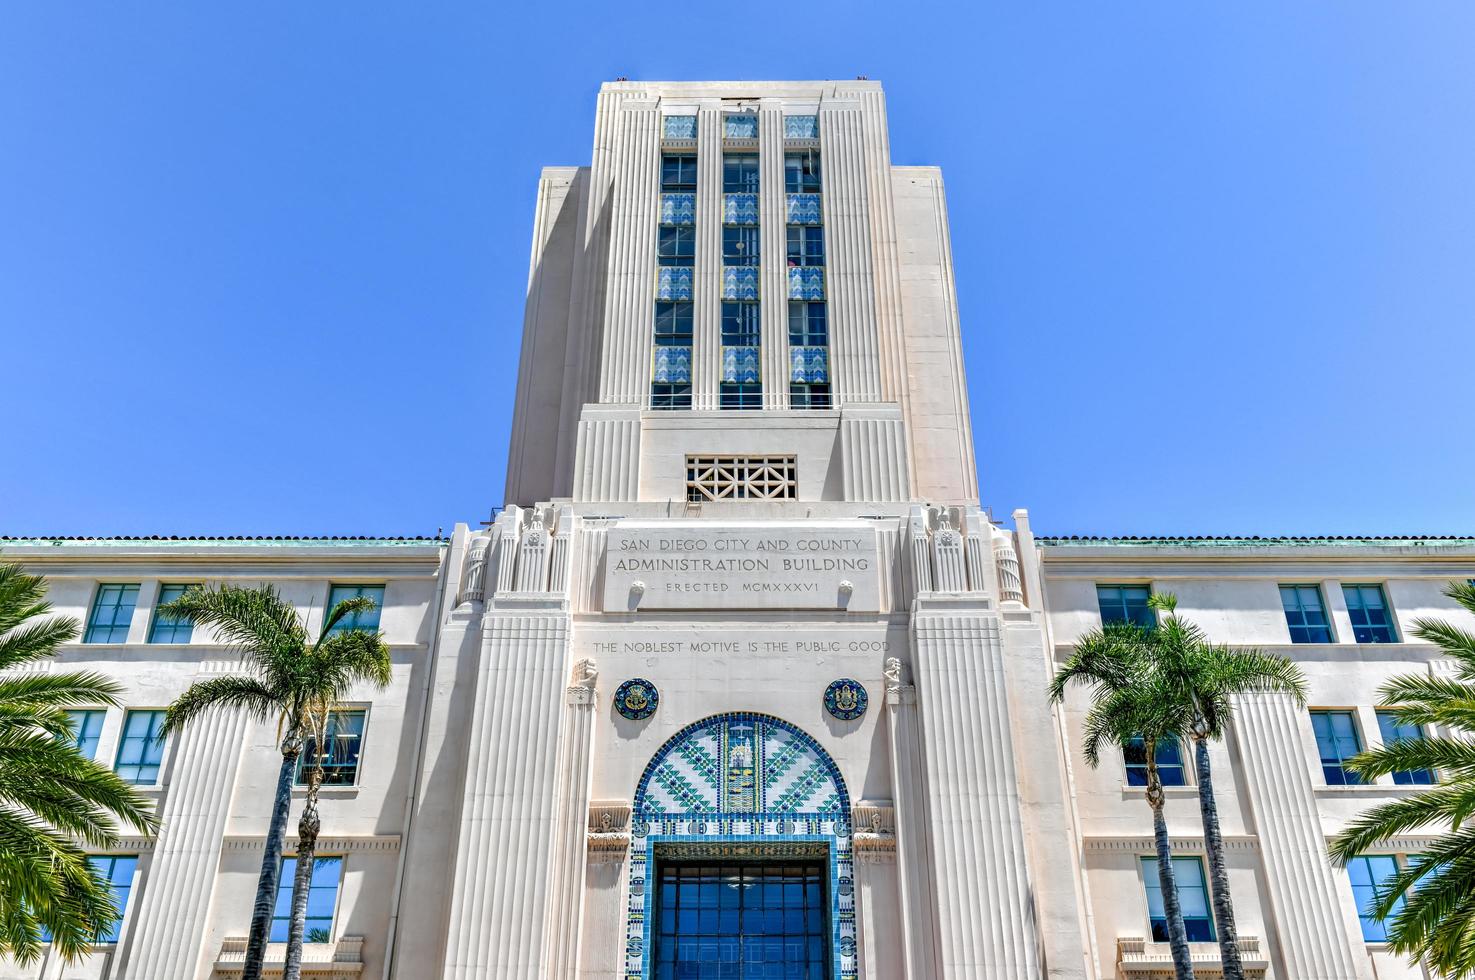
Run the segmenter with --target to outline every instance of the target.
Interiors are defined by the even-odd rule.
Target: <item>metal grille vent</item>
[[[795,456],[687,456],[687,500],[691,502],[746,499],[797,499],[797,464]]]

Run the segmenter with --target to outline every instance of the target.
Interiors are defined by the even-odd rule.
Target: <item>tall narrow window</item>
[[[123,917],[126,912],[138,860],[136,856],[102,855],[89,857],[89,862],[108,884],[114,904],[119,914],[109,927],[98,934],[96,941],[101,944],[115,943],[119,941],[119,932]]]
[[[785,155],[785,188],[787,193],[795,194],[802,193],[819,193],[821,189],[820,156],[817,150],[788,151]]]
[[[1393,643],[1398,641],[1391,614],[1382,585],[1370,584],[1366,585],[1343,585],[1343,591],[1352,625],[1355,641],[1359,643]]]
[[[1320,587],[1313,585],[1281,585],[1279,589],[1292,643],[1332,643],[1332,634],[1322,601]]]
[[[303,940],[307,943],[328,943],[333,941],[333,927],[342,868],[342,858],[335,856],[320,856],[314,858],[308,893],[307,909]],[[269,942],[286,942],[290,926],[291,904],[297,861],[297,857],[285,857],[282,862],[275,907],[269,937]]]
[[[1421,726],[1400,721],[1395,712],[1388,710],[1380,710],[1376,712],[1382,740],[1386,746],[1401,742],[1420,741],[1425,737]],[[1400,785],[1431,785],[1437,781],[1432,770],[1423,768],[1396,772],[1392,774],[1394,783]]]
[[[1176,738],[1158,739],[1155,755],[1160,781],[1165,786],[1187,786],[1186,772],[1181,742]],[[1125,746],[1123,752],[1128,786],[1145,786],[1149,783],[1145,740],[1138,736]]]
[[[759,187],[759,158],[757,153],[724,153],[723,158],[723,191],[728,194],[737,193],[757,194]]]
[[[1150,587],[1145,585],[1097,585],[1098,604],[1103,626],[1115,623],[1130,623],[1149,629],[1156,627],[1155,612],[1147,605],[1151,592]]]
[[[695,247],[695,229],[690,226],[670,226],[660,226],[658,244],[658,264],[663,267],[689,267],[694,265]]]
[[[161,710],[131,710],[125,713],[121,740],[114,769],[122,779],[133,784],[145,785],[157,783],[164,758],[165,741],[160,733],[164,722],[165,712]]]
[[[789,266],[824,266],[825,256],[823,228],[818,226],[796,225],[789,225],[786,230],[787,238],[787,259]]]
[[[1323,710],[1312,710],[1310,715],[1325,779],[1328,785],[1354,785],[1362,783],[1360,777],[1346,766],[1346,762],[1361,751],[1361,744],[1353,714],[1349,711]]]
[[[738,226],[729,226],[723,228],[723,265],[728,266],[759,266],[759,231],[758,227]]]
[[[100,584],[90,614],[84,642],[89,643],[121,643],[126,641],[139,590],[139,584]]]
[[[353,785],[356,780],[365,726],[366,714],[365,709],[342,709],[331,713],[326,728],[326,736],[319,760],[322,769],[324,785]],[[315,737],[309,736],[304,742],[299,761],[296,781],[300,785],[306,784],[307,763],[319,750]]]
[[[95,758],[106,713],[103,709],[79,709],[66,711],[72,733],[72,740],[81,755],[89,759]]]
[[[667,153],[662,157],[661,186],[662,195],[657,247],[657,272],[654,333],[651,358],[650,408],[654,410],[690,409],[692,401],[693,290],[696,228],[697,155],[687,153]],[[668,130],[672,119],[689,118],[694,132],[695,117],[667,117]]]
[[[1387,923],[1402,910],[1404,902],[1402,896],[1397,900],[1388,919],[1379,921],[1374,914],[1376,907],[1389,893],[1392,880],[1398,873],[1396,857],[1389,855],[1364,855],[1349,860],[1346,866],[1357,906],[1364,942],[1385,942],[1387,938]]]
[[[1215,934],[1207,886],[1202,861],[1196,857],[1173,857],[1172,862],[1176,891],[1189,942],[1214,942]],[[1166,913],[1156,857],[1143,857],[1141,861],[1148,904],[1153,942],[1169,942]]]
[[[695,154],[665,154],[662,159],[661,190],[667,192],[694,192],[697,187],[697,158]]]
[[[189,643],[192,639],[192,625],[189,620],[167,616],[161,613],[158,608],[166,605],[181,597],[190,586],[189,584],[161,584],[148,639],[149,643]]]
[[[693,337],[693,302],[657,302],[655,312],[654,360],[651,399],[651,408],[656,410],[689,409],[691,405],[691,374],[690,355]]]
[[[383,606],[385,587],[381,585],[332,585],[325,613],[330,612],[338,603],[352,598],[367,597],[374,601],[373,609],[348,614],[335,624],[333,632],[343,632],[352,630],[377,631],[380,623],[380,614]]]

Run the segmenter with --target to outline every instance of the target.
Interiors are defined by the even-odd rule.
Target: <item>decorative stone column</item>
[[[200,974],[210,900],[220,862],[225,827],[247,727],[246,715],[236,710],[208,712],[173,738],[176,742],[167,773],[167,785],[159,812],[161,829],[138,891],[137,904],[131,915],[132,935],[124,937],[126,946],[121,957],[118,980],[191,980]],[[202,663],[195,680],[204,680],[230,673],[237,668],[236,662],[214,661]],[[249,918],[249,908],[239,909],[241,926]]]
[[[547,947],[547,910],[552,874],[559,753],[558,743],[570,622],[561,597],[513,598],[502,594],[485,617],[475,690],[457,845],[445,961],[440,975],[447,980],[518,980],[540,976]]]
[[[1308,767],[1303,753],[1299,711],[1289,697],[1279,694],[1257,694],[1239,698],[1233,735],[1243,767],[1244,781],[1264,862],[1266,886],[1276,921],[1293,925],[1278,932],[1287,975],[1298,980],[1343,980],[1372,977],[1370,959],[1352,945],[1356,923],[1347,923],[1340,903],[1335,873],[1329,862]]]
[[[548,916],[547,976],[559,980],[574,980],[579,970],[579,945],[583,907],[593,718],[597,701],[596,690],[597,672],[593,660],[583,659],[575,664],[565,698],[564,732],[560,748],[558,768],[557,835]]]
[[[888,658],[885,664],[887,729],[894,802],[893,816],[901,909],[905,977],[909,980],[924,980],[938,975],[934,911],[935,903],[928,844],[923,770],[916,715],[917,688],[903,681],[903,665],[898,658]]]
[[[1037,930],[1027,875],[1026,859],[999,622],[982,597],[919,596],[913,606],[912,641],[928,804],[932,866],[948,871],[938,880],[938,968],[934,976],[947,980],[987,977],[991,980],[1038,980],[1041,976]]]
[[[893,806],[891,800],[863,801],[854,806],[852,817],[860,966],[860,975],[874,980],[908,977],[904,966],[906,946],[891,940],[901,916]]]

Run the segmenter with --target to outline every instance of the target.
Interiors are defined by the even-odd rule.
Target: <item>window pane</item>
[[[356,780],[367,712],[362,709],[344,709],[330,715],[326,733],[326,749],[320,757],[324,785],[352,785]],[[304,742],[302,754],[298,759],[297,784],[305,784],[308,761],[319,750],[314,737],[308,737]]]
[[[148,640],[151,643],[190,643],[192,638],[192,624],[187,620],[174,618],[161,614],[157,609],[180,598],[191,585],[170,583],[161,584]]]
[[[1132,623],[1148,629],[1156,626],[1155,612],[1147,605],[1151,592],[1150,587],[1143,585],[1097,585],[1098,605],[1104,626],[1113,623]]]
[[[89,710],[72,710],[67,712],[73,735],[73,741],[81,755],[89,759],[94,759],[106,714],[104,710]]]
[[[304,927],[304,942],[331,942],[338,887],[342,868],[342,858],[334,856],[315,858],[307,896],[307,914]],[[283,860],[269,938],[270,942],[287,942],[290,925],[291,901],[297,864],[296,857],[287,857]]]
[[[1385,744],[1392,744],[1405,741],[1418,741],[1424,739],[1424,734],[1420,726],[1400,722],[1392,711],[1378,711],[1377,716],[1382,739]],[[1430,785],[1436,782],[1433,770],[1421,768],[1413,770],[1395,771],[1392,775],[1396,785]]]
[[[338,621],[332,632],[336,633],[352,630],[378,631],[385,587],[381,585],[335,585],[331,587],[329,600],[326,608],[329,613],[338,603],[349,599],[363,596],[374,600],[374,607],[368,611],[351,613]]]
[[[165,741],[159,734],[166,712],[159,710],[132,710],[125,713],[123,730],[115,770],[123,780],[137,784],[152,784],[158,781],[164,755]]]
[[[1211,942],[1215,939],[1210,900],[1202,861],[1196,857],[1173,857],[1172,862],[1175,886],[1189,942]],[[1143,857],[1141,861],[1153,941],[1168,942],[1167,920],[1156,857]]]
[[[1292,643],[1332,643],[1330,627],[1323,605],[1319,587],[1312,585],[1281,585],[1280,592]]]
[[[1361,751],[1360,742],[1352,713],[1344,711],[1311,711],[1311,718],[1325,779],[1328,785],[1355,785],[1360,783],[1360,777],[1345,767],[1344,762]]]
[[[87,643],[121,643],[126,641],[139,590],[138,584],[101,584],[99,588],[90,614],[88,627],[83,640]]]
[[[119,917],[109,928],[98,934],[96,941],[100,943],[116,943],[119,938],[119,930],[126,911],[138,859],[134,856],[94,856],[89,858],[89,862],[109,884],[114,903],[119,913]]]
[[[1353,628],[1355,641],[1359,643],[1388,643],[1397,642],[1390,611],[1381,585],[1344,585],[1343,590]]]
[[[728,153],[723,155],[723,193],[757,193],[759,189],[759,159],[757,153]]]
[[[1389,881],[1398,871],[1396,859],[1391,855],[1359,856],[1348,862],[1347,870],[1358,909],[1364,940],[1368,942],[1382,942],[1387,940],[1387,923],[1403,908],[1403,898],[1397,901],[1388,919],[1381,922],[1376,919],[1373,913],[1378,902],[1388,894]]]

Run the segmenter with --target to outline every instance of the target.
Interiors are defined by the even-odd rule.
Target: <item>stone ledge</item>
[[[325,980],[356,980],[363,971],[362,952],[363,936],[342,936],[336,942],[322,943],[303,943],[302,976]],[[227,937],[223,941],[214,965],[213,980],[234,980],[242,975],[248,939],[244,937]],[[282,976],[286,947],[286,943],[269,943],[267,949],[264,976]]]
[[[1137,980],[1172,980],[1175,976],[1170,946],[1167,942],[1153,942],[1139,936],[1117,938],[1117,964],[1120,975]],[[1257,936],[1239,936],[1239,947],[1245,976],[1254,980],[1263,980],[1269,965]],[[1195,975],[1220,977],[1223,973],[1220,961],[1220,951],[1217,943],[1189,943],[1190,954]]]

